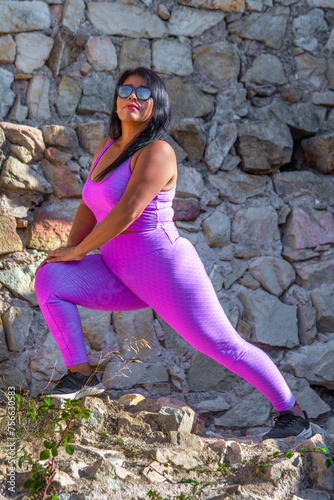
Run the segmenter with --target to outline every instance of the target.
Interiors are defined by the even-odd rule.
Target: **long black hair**
[[[96,180],[99,181],[109,173],[114,170],[129,158],[136,152],[152,142],[156,140],[162,140],[166,138],[170,131],[171,123],[171,115],[169,99],[167,91],[163,81],[156,73],[149,69],[144,67],[136,67],[138,68],[125,70],[120,76],[116,85],[122,85],[127,78],[133,75],[138,75],[145,79],[147,86],[151,90],[154,103],[154,110],[153,115],[149,123],[145,129],[133,139],[133,140],[115,161],[99,173]],[[114,99],[110,119],[109,134],[112,139],[117,139],[122,135],[121,122],[117,114],[117,89],[115,89]]]

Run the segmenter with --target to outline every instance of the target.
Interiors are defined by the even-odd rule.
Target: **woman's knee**
[[[58,286],[58,282],[61,275],[61,271],[60,267],[63,263],[48,263],[37,270],[35,277],[35,291],[37,296],[42,295],[46,292],[50,293],[50,289],[53,289]]]

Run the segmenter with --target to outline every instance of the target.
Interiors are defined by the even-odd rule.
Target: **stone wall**
[[[292,389],[312,418],[326,415],[328,429],[333,425],[329,411],[332,400],[325,391],[334,389],[333,357],[334,351],[334,177],[334,5],[332,0],[170,0],[160,3],[155,0],[126,0],[122,2],[96,2],[77,0],[24,1],[0,1],[0,78],[1,98],[0,255],[0,355],[4,386],[20,384],[34,392],[44,386],[56,364],[55,378],[65,371],[63,360],[39,310],[33,288],[34,271],[47,252],[65,243],[96,146],[107,131],[108,117],[118,73],[129,66],[145,65],[157,71],[166,83],[172,103],[173,125],[171,142],[177,154],[179,170],[175,208],[178,231],[195,245],[227,314],[242,336],[266,350],[284,373]],[[251,386],[192,348],[150,309],[133,312],[98,312],[80,309],[89,357],[93,365],[106,358],[104,382],[115,397],[134,387],[145,395],[160,396],[172,395],[189,403],[209,419],[213,429],[227,426],[249,427],[266,425],[271,407]],[[125,348],[131,338],[147,340],[151,348],[141,344],[137,353]],[[133,363],[122,377],[117,371],[136,355],[143,363]],[[123,361],[108,352],[120,350]]]

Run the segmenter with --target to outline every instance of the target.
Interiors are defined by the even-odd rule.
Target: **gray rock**
[[[0,39],[0,63],[13,63],[15,59],[16,53],[16,44],[14,40],[11,35],[7,35],[5,36],[1,36]]]
[[[46,125],[41,127],[42,129],[45,141],[48,146],[54,146],[59,147],[70,150],[74,158],[77,158],[78,156],[79,145],[78,140],[76,133],[72,128],[59,125]]]
[[[186,152],[189,159],[198,162],[202,159],[206,142],[206,131],[200,118],[186,118],[184,119],[173,122],[172,131],[172,136],[181,146]]]
[[[214,264],[209,274],[210,281],[212,282],[214,288],[217,293],[221,290],[223,285],[224,279],[220,271],[220,267],[216,264]]]
[[[309,167],[314,168],[318,170],[324,174],[330,174],[334,172],[334,161],[333,157],[334,147],[334,133],[333,131],[314,136],[314,137],[303,140],[301,144],[303,149],[305,153],[306,161]],[[332,93],[334,97],[334,92],[332,92]]]
[[[28,337],[30,328],[33,318],[33,310],[29,308],[23,308],[12,306],[2,315],[2,319],[7,341],[9,351],[17,351],[19,352],[24,350],[26,341]]]
[[[299,102],[294,105],[280,99],[274,99],[269,108],[271,113],[288,126],[294,139],[299,140],[314,134],[318,132],[322,125],[326,115],[326,108],[317,106],[309,103],[303,103]]]
[[[295,265],[295,269],[297,274],[300,279],[302,286],[309,290],[314,290],[312,289],[318,288],[322,285],[332,285],[334,278],[334,260],[328,260],[320,262],[312,263],[303,263]]]
[[[90,154],[94,155],[97,148],[100,143],[105,136],[104,129],[104,123],[101,121],[92,121],[78,126],[77,130],[80,143],[81,147]]]
[[[305,53],[295,57],[296,72],[296,76],[300,79],[312,85],[317,89],[321,90],[327,87],[327,82],[325,74],[327,70],[327,62],[325,57],[316,57],[308,53]],[[303,102],[304,106],[308,104]]]
[[[270,244],[280,239],[280,235],[278,227],[278,223],[277,214],[273,207],[269,206],[260,207],[252,207],[238,210],[235,215],[232,225],[232,235],[231,240],[236,243],[240,242],[257,243],[261,240],[265,244]]]
[[[169,35],[194,37],[199,36],[205,31],[213,27],[224,19],[224,14],[220,12],[209,12],[183,7],[177,7],[173,9],[171,17],[168,24]]]
[[[331,51],[334,52],[334,29],[332,29],[326,45],[326,48]]]
[[[307,412],[309,418],[314,419],[330,411],[330,406],[324,402],[313,389],[312,390],[307,381],[308,380],[296,378],[290,374],[286,374],[285,379],[293,393],[301,408]]]
[[[243,276],[238,282],[242,285],[253,290],[260,288],[260,283],[255,279],[253,277],[250,273],[245,273]]]
[[[307,4],[312,8],[316,8],[318,7],[326,9],[326,8],[333,9],[333,5],[332,0],[307,0]]]
[[[186,355],[184,354],[194,353],[195,349],[178,333],[160,317],[158,315],[158,323],[160,328],[155,324],[155,329],[157,337],[164,342],[164,346],[167,351],[172,351],[176,353],[181,356]]]
[[[294,200],[307,196],[311,196],[314,200],[318,200],[320,204],[325,206],[334,204],[334,178],[331,176],[321,176],[309,171],[291,171],[289,172],[275,173],[272,177],[276,193],[286,203],[290,203]]]
[[[167,34],[167,30],[164,24],[158,16],[152,14],[147,10],[131,5],[126,5],[116,2],[111,4],[106,2],[90,2],[87,7],[87,18],[100,33],[107,35],[114,35],[125,36],[133,38],[147,37],[148,38],[164,38]]]
[[[292,262],[297,262],[312,259],[318,257],[319,255],[318,253],[311,250],[303,249],[305,250],[294,250],[284,249],[282,253],[282,255],[287,261]]]
[[[205,400],[196,405],[196,411],[201,414],[213,412],[218,412],[230,409],[231,405],[230,404],[226,402],[225,398],[222,396],[220,396],[216,398],[211,400]]]
[[[37,172],[27,165],[21,162],[14,157],[10,156],[6,161],[3,167],[0,178],[0,185],[10,190],[29,190],[44,193],[53,193],[53,188],[41,173]]]
[[[48,64],[52,72],[54,77],[58,76],[60,71],[70,64],[75,61],[81,52],[85,42],[84,38],[79,37],[69,34],[71,33],[59,32],[55,38],[54,46],[48,61]]]
[[[253,13],[247,16],[244,16],[239,20],[230,23],[228,27],[229,32],[238,34],[240,37],[248,39],[261,41],[268,47],[276,49],[280,48],[285,35],[287,22],[288,21],[290,9],[285,7],[277,6],[278,7],[269,8],[264,14],[257,13]]]
[[[166,6],[162,4],[159,4],[158,12],[161,19],[166,21],[170,19],[170,12]]]
[[[330,332],[334,332],[334,300],[333,296],[329,295],[328,293],[324,294],[319,291],[315,291],[311,293],[311,298],[314,305],[317,311],[317,328],[319,332],[325,333]]]
[[[94,73],[86,78],[83,83],[83,96],[79,104],[77,112],[80,114],[84,114],[98,112],[102,112],[110,115],[115,89],[115,82],[113,76],[102,73]]]
[[[117,68],[117,56],[115,48],[109,37],[103,37],[103,38],[95,36],[96,37],[91,36],[88,40],[86,46],[86,52],[88,61],[92,66],[95,71],[109,71],[113,70]]]
[[[311,99],[312,103],[317,105],[321,105],[334,107],[334,92],[330,91],[326,91],[324,92],[314,92]]]
[[[37,306],[38,304],[37,298],[34,290],[35,272],[37,268],[44,258],[43,257],[26,266],[18,267],[14,267],[10,270],[0,271],[0,282],[12,292],[14,296],[15,296],[28,301],[32,306]]]
[[[64,6],[62,22],[62,27],[68,30],[74,34],[79,28],[83,19],[85,10],[85,4],[84,0],[67,0]]]
[[[334,340],[330,340],[325,343],[315,341],[312,345],[309,345],[300,347],[298,351],[293,351],[287,352],[283,360],[280,365],[282,369],[288,371],[297,377],[307,379],[311,385],[318,385],[326,387],[331,390],[334,388],[334,365],[333,361],[334,347]]]
[[[241,379],[222,365],[218,364],[215,360],[197,351],[192,362],[192,364],[188,373],[188,387],[190,391],[199,392],[204,392],[212,390],[222,392],[226,392],[232,388]]]
[[[39,33],[24,33],[16,35],[17,53],[15,65],[20,72],[29,74],[35,70],[41,68],[49,57],[54,44],[53,38]]]
[[[164,382],[168,382],[168,374],[162,362],[158,363],[143,363],[139,362],[135,363],[125,362],[116,362],[106,364],[106,366],[103,377],[103,383],[107,388],[114,389],[125,389],[140,384],[140,385],[154,381],[154,383]]]
[[[217,210],[203,221],[202,225],[204,234],[205,234],[208,241],[209,247],[216,247],[220,248],[229,244],[230,240],[231,225],[229,216]]]
[[[78,308],[82,325],[83,331],[85,337],[89,342],[92,348],[98,351],[102,349],[106,334],[110,326],[111,320],[111,313],[107,311],[97,311],[84,308],[79,306]]]
[[[232,88],[218,94],[217,99],[216,111],[213,118],[213,121],[223,122],[226,121],[234,121],[234,120],[242,117],[247,116],[250,104],[246,97],[247,90],[243,87]]]
[[[191,46],[185,43],[181,43],[175,40],[169,40],[163,39],[153,42],[152,47],[152,66],[154,70],[160,73],[174,74],[181,76],[188,76],[193,72],[192,53]]]
[[[212,112],[214,108],[212,100],[200,90],[197,86],[190,83],[185,83],[178,77],[166,81],[166,88],[168,92],[170,100],[173,119],[176,120],[186,118],[194,118],[204,116]]]
[[[153,312],[151,308],[147,308],[137,311],[127,311],[113,312],[113,323],[117,336],[117,341],[120,348],[120,353],[123,359],[131,359],[135,354],[142,360],[151,360],[161,353],[160,346],[153,327]]]
[[[225,12],[244,12],[245,6],[244,0],[235,0],[232,2],[229,0],[209,0],[211,1],[205,0],[179,0],[180,4],[188,6],[197,8],[212,9],[217,10],[219,9]]]
[[[51,116],[51,112],[49,104],[49,99],[50,83],[49,79],[45,76],[40,75],[36,75],[30,80],[27,95],[27,102],[29,110],[29,118],[36,120],[48,120]]]
[[[190,197],[201,198],[204,190],[204,182],[202,177],[199,171],[192,167],[187,167],[181,164],[178,167],[178,177],[176,189],[177,196],[184,197]]]
[[[268,420],[271,408],[271,404],[264,395],[257,391],[256,390],[236,404],[221,417],[213,419],[216,426],[231,427],[240,427],[261,426]]]
[[[12,361],[6,360],[1,363],[1,375],[0,384],[3,389],[7,391],[9,387],[13,387],[17,388],[28,389],[28,385],[25,374],[18,368],[12,364]]]
[[[240,278],[241,278],[244,273],[247,269],[248,268],[248,264],[246,262],[238,260],[234,260],[231,264],[232,268],[232,273],[228,274],[225,279],[224,284],[225,289],[229,289],[232,285],[234,283]]]
[[[260,54],[254,61],[252,65],[241,78],[241,81],[246,83],[253,82],[262,85],[274,84],[275,85],[282,85],[288,82],[284,72],[283,66],[280,60],[276,56],[269,54]]]
[[[165,406],[160,409],[159,413],[158,418],[159,423],[164,430],[168,432],[172,431],[185,432],[190,433],[194,422],[195,412],[191,408],[186,406],[183,408],[176,408]]]
[[[283,241],[290,249],[297,249],[315,247],[318,245],[329,243],[334,243],[334,222],[332,214],[326,211],[321,211],[313,209],[305,205],[302,205],[293,207],[287,219],[284,229]]]
[[[22,105],[19,96],[16,96],[16,99],[14,104],[10,111],[9,118],[11,120],[20,123],[24,121],[27,117],[29,109],[28,106]]]
[[[214,176],[210,176],[208,177],[210,184],[218,188],[221,198],[227,199],[233,203],[237,203],[240,204],[245,202],[248,198],[264,194],[269,179],[263,176],[250,175],[237,171],[235,172],[220,172]]]
[[[240,69],[240,61],[237,46],[226,41],[222,41],[207,45],[204,45],[194,49],[193,54],[195,68],[214,82],[220,82],[231,78],[236,80],[238,77]]]
[[[0,108],[0,119],[4,118],[7,114],[13,103],[15,98],[15,94],[10,88],[14,78],[11,72],[8,71],[3,68],[0,68],[0,93],[1,97]],[[1,9],[1,3],[0,6]]]
[[[56,104],[58,113],[61,117],[73,116],[80,100],[82,91],[82,86],[81,82],[78,82],[72,78],[66,76],[62,76],[61,80],[57,89],[58,93]]]
[[[297,307],[284,304],[275,297],[243,290],[240,294],[240,299],[245,309],[245,319],[252,328],[252,333],[251,340],[263,344],[274,346],[279,346],[291,348],[299,345],[297,321]]]
[[[241,123],[238,128],[238,135],[239,139],[238,152],[242,160],[242,167],[244,171],[255,173],[271,173],[277,171],[281,166],[290,162],[293,149],[293,142],[290,131],[286,125],[277,120],[271,120],[267,121],[261,121]]]
[[[292,30],[294,37],[294,44],[312,53],[316,50],[318,42],[316,37],[323,32],[328,30],[328,26],[324,18],[324,14],[323,10],[319,9],[312,9],[305,15],[299,16],[293,20]]]
[[[266,256],[255,259],[249,266],[249,270],[253,277],[259,281],[264,289],[274,295],[279,296],[295,281],[295,273],[292,266],[282,258],[271,256]]]
[[[121,71],[122,71],[130,67],[136,68],[135,67],[143,66],[151,69],[151,50],[149,46],[144,45],[143,40],[139,39],[131,40],[125,40],[122,45],[119,56],[119,67]]]
[[[51,19],[48,5],[43,1],[37,1],[8,1],[0,3],[0,33],[18,33],[26,31],[45,30],[50,28]]]
[[[298,306],[298,322],[299,338],[301,345],[308,345],[312,344],[317,334],[316,323],[316,309],[312,307],[300,304]]]
[[[208,167],[210,172],[214,173],[218,171],[227,155],[237,138],[237,129],[236,124],[233,123],[221,125],[218,129],[216,136],[207,146],[205,151],[204,160]]]

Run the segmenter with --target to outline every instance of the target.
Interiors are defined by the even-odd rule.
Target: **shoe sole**
[[[81,399],[87,396],[96,396],[102,393],[106,390],[106,388],[101,382],[99,385],[91,387],[89,386],[85,386],[74,393],[70,393],[68,394],[52,392],[52,393],[39,396],[41,400],[45,397],[52,397],[59,398],[67,400],[70,399],[70,400],[75,399]]]
[[[261,440],[263,441],[267,439],[274,439],[278,441],[282,441],[287,438],[290,437],[303,437],[307,439],[311,437],[312,437],[313,433],[311,426],[310,424],[308,429],[304,429],[301,433],[295,436],[287,436],[279,438],[272,437],[268,437]]]

